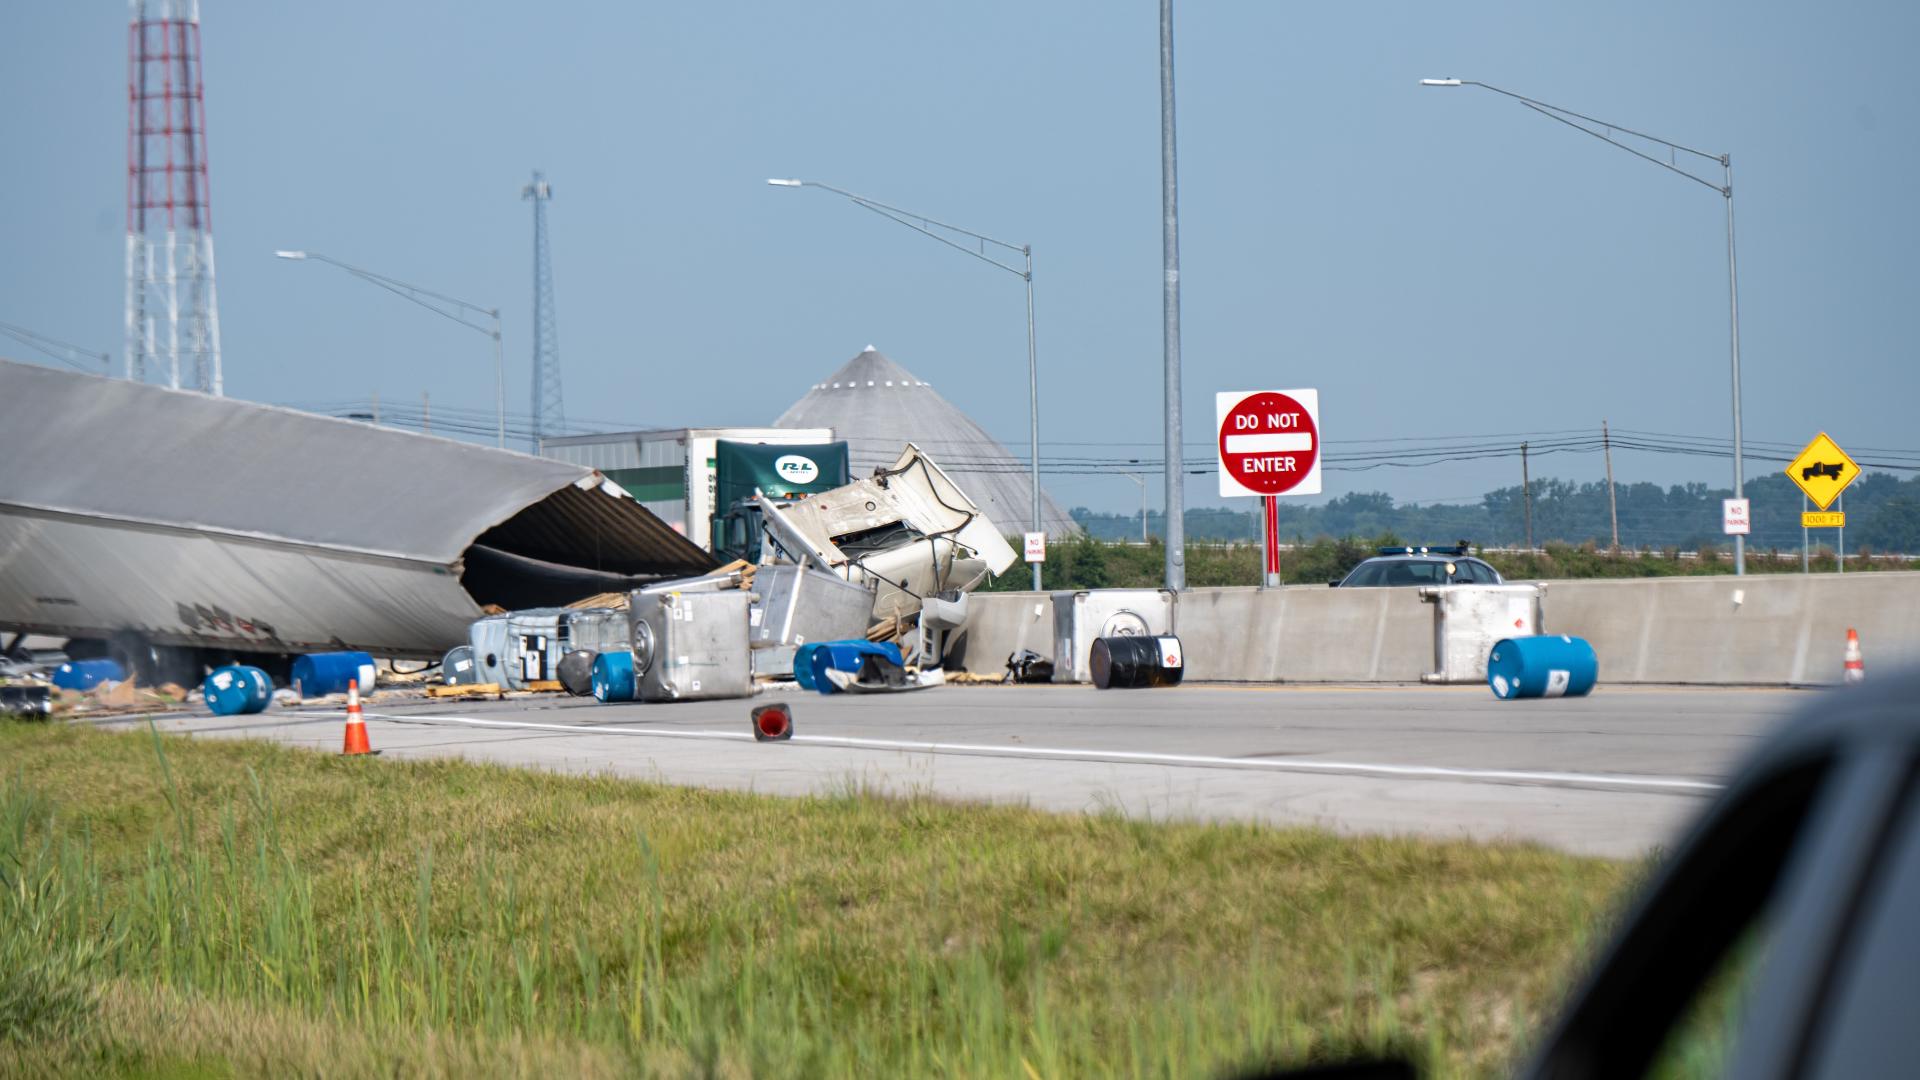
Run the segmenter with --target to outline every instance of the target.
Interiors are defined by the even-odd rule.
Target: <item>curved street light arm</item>
[[[426,297],[467,310],[486,315],[497,320],[497,310],[422,288],[345,262],[323,254],[308,252],[306,258],[331,264],[378,287],[394,293],[452,321],[481,333],[491,335],[497,333],[496,329],[479,325],[422,298]]]
[[[891,205],[820,182],[802,180],[798,186],[814,187],[833,192],[877,211],[887,211],[992,244],[1016,252],[1025,252],[1027,246],[1002,240]]]
[[[1728,155],[1711,153],[1595,118],[1478,81],[1461,80],[1461,85],[1476,86],[1513,99],[1549,118],[1581,131],[1642,159],[1709,188],[1725,196],[1730,196],[1730,185],[1715,184],[1670,162],[1662,160],[1613,138],[1607,133],[1617,131],[1713,162],[1724,167],[1730,163]],[[1597,131],[1586,124],[1596,125],[1606,131]]]
[[[1550,118],[1588,134],[1622,150],[1687,179],[1691,180],[1723,195],[1729,194],[1729,188],[1712,182],[1678,167],[1670,162],[1664,161],[1585,126],[1566,119],[1548,108],[1541,107],[1530,102],[1522,102],[1525,106]],[[1719,157],[1713,160],[1725,163]]]
[[[12,324],[0,322],[0,333],[84,373],[95,374],[94,370],[77,362],[73,357],[80,356],[99,360],[103,370],[111,363],[109,354],[93,352],[76,345]]]
[[[276,251],[278,257],[296,260],[314,260],[329,263],[368,283],[393,293],[445,318],[491,338],[496,374],[496,445],[504,450],[506,427],[505,416],[503,347],[499,309],[486,307],[391,278],[317,252],[299,251]],[[468,311],[483,314],[489,318],[491,325],[485,326],[472,322],[456,313]],[[455,311],[447,310],[442,304],[454,305]]]
[[[915,222],[924,222],[944,228],[953,228],[928,219],[906,214],[880,204],[856,197],[849,197],[855,204],[872,211],[956,250],[1025,279],[1030,272],[988,256],[983,252],[957,242]],[[990,238],[979,238],[1024,254],[1028,253],[1026,247],[1015,247]],[[953,229],[966,235],[977,236],[964,230]]]

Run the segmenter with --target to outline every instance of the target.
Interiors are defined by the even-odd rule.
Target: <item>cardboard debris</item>
[[[604,609],[631,610],[631,592],[608,592],[593,595],[567,604],[565,608],[571,610]],[[725,588],[751,588],[756,567],[744,560],[736,560],[731,563],[688,580],[699,580],[730,575],[736,579]]]
[[[917,626],[917,614],[902,615],[893,614],[872,624],[865,635],[867,640],[873,642],[892,641],[898,643]]]
[[[630,600],[628,592],[607,592],[590,596],[565,605],[568,610],[602,609],[625,610],[629,608]]]
[[[129,707],[137,704],[135,683],[130,679],[117,682],[103,682],[87,693],[94,704],[112,707]]]
[[[148,696],[164,703],[182,703],[188,700],[192,695],[192,691],[173,683],[168,683],[144,692]]]
[[[459,698],[482,697],[500,698],[503,694],[503,688],[497,683],[465,684],[441,686],[428,686],[424,692],[431,698]]]

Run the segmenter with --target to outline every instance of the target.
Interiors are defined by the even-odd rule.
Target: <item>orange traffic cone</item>
[[[777,703],[757,707],[751,711],[754,738],[760,742],[789,740],[793,733],[791,712],[787,704]]]
[[[1856,629],[1848,628],[1844,658],[1843,682],[1849,684],[1861,683],[1864,679],[1864,660]]]
[[[343,755],[360,755],[372,753],[364,721],[357,683],[357,678],[349,681],[348,701]]]

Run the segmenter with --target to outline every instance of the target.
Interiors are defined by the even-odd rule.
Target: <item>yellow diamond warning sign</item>
[[[1823,431],[1788,465],[1786,474],[1820,510],[1826,510],[1847,486],[1860,475],[1860,467]]]

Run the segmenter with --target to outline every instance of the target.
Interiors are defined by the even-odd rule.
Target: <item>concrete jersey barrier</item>
[[[1713,685],[1805,685],[1839,683],[1847,628],[1860,631],[1868,674],[1920,662],[1920,571],[1849,574],[1779,575],[1544,581],[1543,632],[1586,637],[1598,655],[1600,683],[1687,683]],[[1196,589],[1177,595],[1175,621],[1185,649],[1188,681],[1243,682],[1418,682],[1434,665],[1433,611],[1412,588],[1346,589],[1291,585],[1280,589],[1228,588]],[[985,674],[1003,673],[1009,653],[1023,648],[1054,657],[1051,594],[975,593],[967,627],[951,637],[948,666]]]
[[[1598,655],[1601,683],[1673,683],[1799,685],[1839,683],[1847,629],[1859,630],[1869,674],[1920,661],[1920,571],[1847,574],[1793,574],[1549,582],[1544,603],[1547,631],[1588,638]]]

